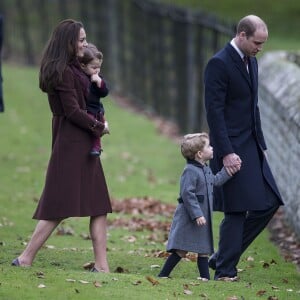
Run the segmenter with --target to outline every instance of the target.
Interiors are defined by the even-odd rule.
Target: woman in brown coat
[[[101,163],[99,159],[89,155],[93,137],[101,136],[104,124],[91,118],[86,111],[86,98],[90,82],[82,71],[78,60],[87,44],[85,31],[81,23],[70,19],[60,22],[53,32],[44,51],[40,69],[40,88],[48,94],[49,105],[53,115],[52,124],[52,151],[48,167],[44,189],[33,218],[39,220],[30,241],[22,254],[11,263],[16,266],[30,266],[39,250],[60,222],[65,218],[77,216],[90,216],[90,233],[94,251],[95,261],[94,272],[100,271],[109,272],[106,254],[106,215],[111,212],[111,205]]]

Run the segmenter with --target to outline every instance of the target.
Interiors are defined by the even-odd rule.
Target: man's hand
[[[240,157],[236,154],[234,153],[233,153],[226,155],[223,159],[223,164],[228,174],[231,176],[236,173],[236,172],[240,170],[242,161],[241,161]]]

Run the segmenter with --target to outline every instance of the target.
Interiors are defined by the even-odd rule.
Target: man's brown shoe
[[[221,277],[216,280],[220,281],[231,282],[235,282],[239,280],[240,279],[236,276],[232,277]]]

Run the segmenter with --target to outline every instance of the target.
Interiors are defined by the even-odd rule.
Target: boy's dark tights
[[[168,257],[161,271],[158,276],[159,277],[169,277],[169,275],[171,272],[181,259],[181,257],[175,252]]]
[[[199,256],[198,254],[197,262],[198,268],[200,275],[201,278],[205,278],[209,280],[210,278],[208,262],[208,257],[206,256]]]
[[[158,276],[159,277],[169,277],[169,276],[171,272],[175,267],[181,259],[181,257],[175,252],[174,251],[167,259],[161,271]],[[200,277],[210,279],[209,269],[208,264],[208,257],[206,256],[199,256],[198,254],[197,263],[198,268],[200,275]]]

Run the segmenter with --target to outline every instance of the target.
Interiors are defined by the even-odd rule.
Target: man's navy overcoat
[[[264,210],[271,206],[266,196],[266,187],[271,188],[277,196],[280,203],[282,203],[281,197],[264,153],[267,148],[262,131],[258,103],[258,67],[256,57],[250,57],[249,64],[249,73],[247,70],[240,56],[229,42],[224,48],[211,58],[207,65],[204,76],[205,84],[205,104],[207,115],[207,119],[210,130],[211,143],[214,148],[214,157],[210,165],[214,172],[221,169],[223,165],[223,157],[230,153],[235,153],[239,155],[242,161],[242,166],[240,171],[234,175],[232,179],[221,187],[215,188],[215,196],[214,209],[226,212],[238,212],[252,210]]]

